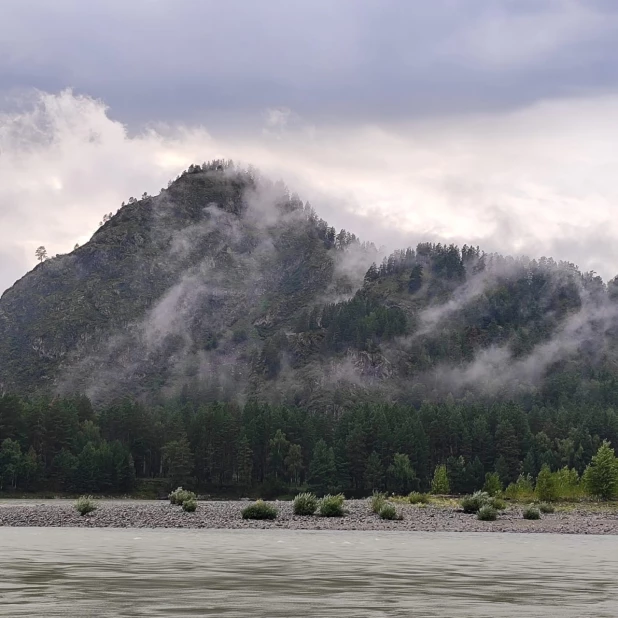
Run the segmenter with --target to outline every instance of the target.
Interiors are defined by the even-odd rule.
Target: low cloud
[[[547,369],[553,364],[566,359],[580,352],[583,346],[599,360],[604,353],[606,333],[615,327],[618,316],[618,308],[610,305],[596,306],[585,305],[580,311],[570,316],[553,335],[549,341],[538,344],[530,353],[520,358],[515,358],[507,346],[493,346],[478,353],[472,362],[460,367],[439,367],[434,371],[436,384],[444,391],[452,390],[457,393],[467,388],[492,395],[507,389],[513,391],[521,387],[537,386],[541,384]]]
[[[111,118],[104,102],[67,91],[54,94],[38,92],[16,103],[0,117],[0,240],[11,257],[0,264],[0,290],[24,274],[25,265],[33,266],[36,246],[45,245],[50,255],[66,252],[89,239],[104,213],[113,212],[132,195],[155,194],[190,163],[222,157],[257,166],[265,174],[282,179],[331,224],[390,250],[425,241],[480,245],[483,250],[539,257],[545,255],[577,263],[583,270],[593,269],[607,279],[618,272],[618,247],[612,240],[618,233],[614,211],[618,193],[613,174],[615,144],[618,139],[618,97],[610,96],[548,101],[515,111],[394,124],[333,126],[305,122],[290,109],[264,115],[264,133],[213,138],[206,126],[158,125],[134,134]]]

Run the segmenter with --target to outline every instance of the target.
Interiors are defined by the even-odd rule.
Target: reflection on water
[[[378,617],[537,616],[618,616],[618,540],[613,537],[538,535],[343,532],[135,530],[103,529],[39,529],[0,528],[0,616],[225,616],[278,617],[305,616]]]

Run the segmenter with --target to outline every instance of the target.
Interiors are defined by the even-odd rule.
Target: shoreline
[[[241,510],[250,503],[243,501],[199,501],[195,513],[187,513],[165,501],[129,501],[97,500],[97,510],[86,516],[79,515],[73,507],[73,501],[65,500],[33,501],[15,503],[7,501],[0,502],[0,527],[63,527],[114,528],[255,529],[392,531],[538,533],[596,535],[618,535],[618,513],[614,511],[595,511],[576,507],[570,510],[558,510],[535,521],[522,519],[523,506],[511,505],[493,522],[478,521],[475,515],[465,514],[454,507],[430,505],[426,507],[404,504],[396,504],[403,517],[401,521],[382,520],[370,511],[367,500],[347,500],[345,506],[348,513],[343,518],[303,517],[293,515],[291,501],[270,501],[279,511],[277,519],[272,521],[246,520],[241,519]]]

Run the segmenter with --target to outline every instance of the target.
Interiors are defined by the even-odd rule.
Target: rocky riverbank
[[[291,502],[273,502],[280,512],[275,521],[246,521],[241,518],[241,511],[248,502],[236,501],[200,501],[195,513],[185,513],[181,508],[162,501],[96,501],[98,507],[95,512],[82,517],[73,509],[73,502],[65,500],[33,501],[0,501],[0,526],[28,527],[95,527],[245,529],[266,528],[304,530],[377,530],[471,532],[526,532],[576,534],[618,534],[618,513],[610,510],[597,511],[581,508],[545,515],[538,521],[523,520],[521,507],[511,506],[500,514],[498,520],[493,522],[478,521],[474,515],[467,515],[452,507],[397,505],[404,518],[400,521],[384,521],[370,511],[366,500],[351,500],[346,502],[347,515],[342,518],[300,517],[293,515]]]

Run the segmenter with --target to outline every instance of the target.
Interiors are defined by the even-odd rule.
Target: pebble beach
[[[404,519],[397,521],[386,521],[371,513],[366,500],[346,500],[347,513],[343,518],[303,517],[293,515],[292,502],[274,501],[270,502],[278,509],[278,518],[273,521],[242,520],[241,511],[249,502],[241,501],[200,501],[195,513],[188,513],[166,501],[108,500],[96,500],[97,510],[83,517],[73,509],[73,500],[53,500],[0,501],[0,526],[19,527],[91,527],[138,528],[242,529],[339,530],[474,532],[584,534],[607,535],[618,534],[618,512],[609,509],[597,511],[581,508],[544,515],[537,521],[523,520],[521,506],[511,506],[492,522],[478,521],[474,515],[465,514],[455,507],[421,506],[401,504],[397,506]]]

